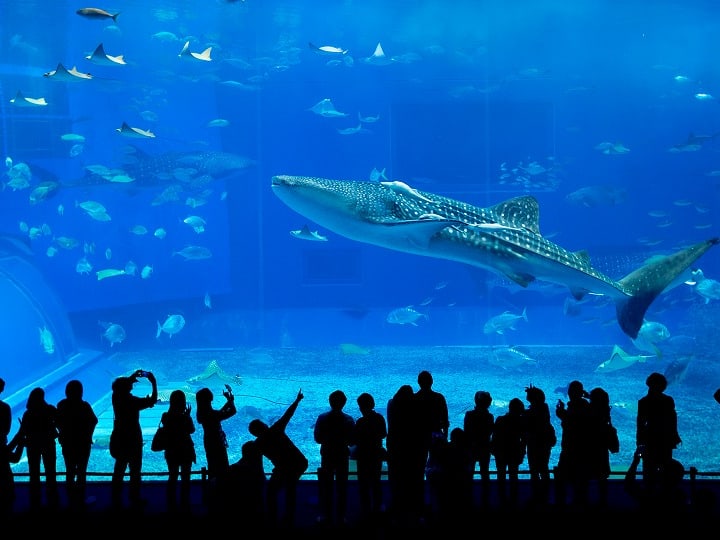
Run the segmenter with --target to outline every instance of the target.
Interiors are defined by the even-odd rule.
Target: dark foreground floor
[[[644,535],[653,531],[662,533],[700,531],[709,526],[715,531],[720,523],[718,503],[720,492],[720,480],[699,480],[694,484],[686,481],[687,493],[701,493],[702,505],[682,515],[669,515],[663,511],[642,513],[625,493],[621,481],[613,479],[610,483],[609,505],[601,510],[596,507],[583,511],[551,504],[542,508],[533,508],[527,503],[529,483],[521,480],[520,504],[514,509],[501,508],[494,496],[489,508],[475,508],[461,520],[441,520],[435,512],[429,511],[424,520],[409,522],[396,520],[388,511],[371,523],[363,522],[357,514],[356,484],[350,481],[348,523],[329,526],[317,523],[317,483],[313,480],[302,481],[299,489],[297,517],[293,529],[280,531],[267,527],[259,520],[249,519],[233,508],[220,512],[207,502],[207,483],[193,480],[191,508],[181,512],[168,512],[165,503],[165,482],[160,480],[146,481],[143,485],[143,498],[148,502],[140,509],[113,510],[110,503],[110,483],[105,481],[92,481],[88,488],[88,494],[97,500],[81,511],[68,508],[61,483],[61,503],[58,510],[29,511],[28,502],[28,487],[25,481],[16,482],[16,499],[13,514],[1,522],[8,526],[3,531],[20,530],[27,534],[51,531],[77,538],[101,538],[119,534],[130,534],[137,538],[160,538],[164,535],[179,534],[183,538],[197,536],[204,540],[211,534],[255,535],[270,534],[274,537],[393,538],[409,533],[414,537],[431,537],[446,540],[437,534],[470,527],[478,532],[502,531],[506,537],[514,538],[521,534],[571,534],[577,536],[608,534],[616,538],[637,537],[632,531],[643,531]],[[384,483],[386,502],[390,498]]]

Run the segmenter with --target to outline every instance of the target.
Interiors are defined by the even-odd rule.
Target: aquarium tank
[[[165,472],[164,456],[150,451],[150,440],[172,390],[182,389],[194,410],[196,390],[208,386],[219,409],[225,384],[234,389],[238,413],[224,422],[231,461],[238,459],[252,418],[273,422],[302,390],[305,396],[287,431],[316,469],[320,458],[312,427],[336,388],[349,395],[345,411],[358,418],[357,395],[369,391],[381,412],[401,384],[416,386],[419,371],[429,370],[448,403],[451,428],[460,427],[478,389],[490,392],[496,418],[531,384],[543,389],[552,412],[572,379],[608,391],[621,445],[610,461],[614,472],[624,471],[633,459],[637,405],[649,373],[663,372],[675,400],[682,443],[674,454],[686,467],[709,473],[720,469],[720,406],[712,397],[719,385],[720,249],[716,247],[720,214],[720,72],[717,61],[720,27],[715,3],[706,1],[611,2],[607,1],[358,1],[218,0],[190,2],[122,0],[93,5],[64,1],[0,0],[0,182],[0,376],[8,383],[2,398],[13,406],[13,435],[31,389],[42,385],[51,404],[62,398],[67,380],[80,379],[99,418],[89,470],[110,475],[111,383],[141,368],[155,373],[160,401],[140,415],[145,437],[143,472]],[[205,466],[201,427],[196,423],[197,471]],[[147,395],[151,386],[141,378],[133,393]],[[13,470],[27,471],[25,458]]]

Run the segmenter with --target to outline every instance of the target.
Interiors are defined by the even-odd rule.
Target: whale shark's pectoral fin
[[[519,273],[505,273],[506,277],[521,286],[526,288],[531,282],[535,281],[535,277],[529,274]]]
[[[419,248],[428,249],[431,238],[445,228],[458,225],[460,222],[453,220],[428,218],[427,219],[400,221],[386,224],[392,231],[392,235],[398,237],[404,237],[410,245]]]

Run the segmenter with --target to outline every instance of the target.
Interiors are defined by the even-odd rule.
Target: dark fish
[[[109,13],[109,12],[99,8],[87,7],[89,8],[82,8],[77,10],[76,13],[87,18],[96,19],[112,19],[116,23],[119,12],[114,14]]]
[[[176,185],[186,195],[200,192],[207,187],[208,183],[214,180],[231,178],[251,168],[257,163],[253,160],[237,154],[219,151],[169,152],[157,154],[149,154],[129,146],[134,152],[124,155],[119,166],[129,177],[133,178],[132,189],[147,187]],[[107,180],[100,175],[88,170],[85,177],[63,183],[64,187],[73,187],[89,185],[108,184]]]

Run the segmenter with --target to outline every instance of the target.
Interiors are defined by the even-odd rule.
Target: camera
[[[149,376],[150,372],[141,369],[137,371],[136,374],[137,377],[146,378]]]
[[[637,450],[637,455],[638,457],[642,457],[645,449],[645,445],[638,445]]]

